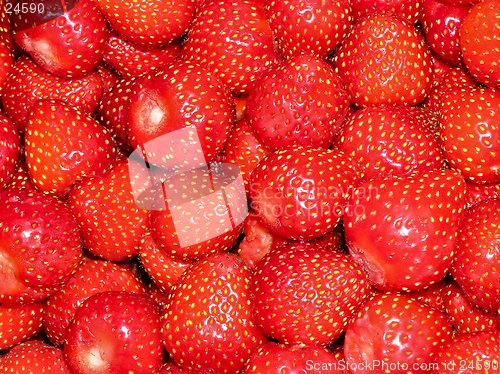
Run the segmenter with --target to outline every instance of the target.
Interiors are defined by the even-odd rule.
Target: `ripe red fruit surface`
[[[471,87],[450,89],[442,96],[443,100],[439,114],[439,131],[441,144],[444,155],[451,167],[459,171],[467,179],[476,183],[500,183],[500,125],[498,121],[500,114],[500,92],[487,88],[472,88]]]
[[[36,103],[30,113],[25,135],[25,156],[29,172],[35,186],[42,191],[61,196],[66,195],[73,184],[87,176],[102,175],[111,168],[114,163],[116,152],[115,143],[110,133],[105,128],[92,118],[63,102],[55,100],[43,100]]]
[[[451,270],[453,277],[464,291],[473,305],[483,309],[497,312],[500,308],[500,255],[500,199],[491,199],[473,206],[467,213],[462,223],[456,246],[456,253]]]
[[[399,175],[409,175],[417,171],[427,171],[441,168],[444,164],[439,143],[436,138],[434,131],[424,125],[417,115],[405,107],[395,106],[370,106],[351,113],[347,118],[340,130],[334,144],[340,150],[344,152],[356,161],[364,178],[369,179],[380,176]]]
[[[0,191],[0,200],[2,204],[2,213],[0,217],[0,285],[1,298],[18,295],[26,287],[50,287],[62,284],[69,279],[80,263],[82,256],[82,252],[79,228],[74,218],[64,204],[53,197],[45,195],[37,191],[11,189]]]
[[[471,206],[483,201],[490,199],[500,199],[500,183],[488,184],[479,184],[468,182],[467,185],[468,205]]]
[[[292,56],[303,54],[315,55],[323,59],[341,42],[348,32],[352,21],[351,12],[351,3],[347,0],[330,0],[326,1],[314,0],[268,0],[264,2],[269,24],[277,41],[278,47],[282,55],[288,58]]]
[[[184,369],[193,371],[216,372],[236,372],[242,369],[247,359],[265,341],[262,335],[254,324],[250,308],[251,303],[250,292],[251,272],[235,254],[218,254],[199,261],[187,270],[171,292],[169,302],[163,317],[163,332],[164,344],[172,359]]]
[[[369,295],[370,286],[364,272],[348,255],[331,251],[308,243],[283,245],[269,252],[255,267],[252,287],[253,303],[252,307],[256,323],[264,334],[288,345],[300,344],[325,346],[337,339],[344,331],[361,305]]]
[[[136,44],[148,46],[157,46],[162,44],[166,44],[181,37],[187,30],[193,18],[195,9],[196,0],[134,0],[125,4],[118,0],[96,0],[97,5],[105,16],[113,29],[125,38]]]
[[[147,374],[157,372],[161,366],[163,353],[163,347],[161,339],[161,324],[157,306],[148,296],[125,292],[103,292],[90,297],[78,309],[69,328],[64,346],[64,353],[69,366],[74,372],[82,374],[99,373],[122,373],[128,372]]]
[[[197,15],[190,28],[182,52],[183,58],[207,67],[211,72],[218,76],[227,87],[236,94],[245,94],[255,78],[265,71],[270,64],[276,60],[273,44],[273,36],[264,12],[263,5],[257,1],[247,0],[202,1],[197,10]]]
[[[450,269],[453,258],[455,241],[466,204],[466,190],[465,181],[458,173],[448,170],[438,170],[425,173],[418,173],[408,177],[391,177],[374,179],[362,184],[355,189],[344,217],[344,222],[346,241],[350,252],[356,261],[362,265],[372,283],[381,290],[413,290],[426,287],[442,279]]]
[[[17,166],[21,153],[21,138],[14,123],[7,117],[1,114],[0,115],[0,190],[6,188],[13,176]]]
[[[249,92],[246,105],[246,117],[257,138],[263,145],[272,150],[294,146],[329,147],[347,112],[349,101],[348,94],[344,89],[338,76],[327,62],[305,55],[300,55],[273,66],[257,80],[254,86]]]
[[[272,153],[262,160],[253,172],[251,184],[251,205],[260,219],[273,232],[286,238],[307,240],[319,237],[332,230],[340,221],[343,215],[347,198],[354,182],[355,173],[350,159],[341,152],[316,148],[300,147],[293,147]]]
[[[350,33],[343,41],[334,56],[334,64],[351,97],[352,102],[359,107],[371,104],[399,104],[412,105],[421,102],[428,94],[431,88],[432,80],[432,61],[423,38],[414,27],[395,17],[387,15],[375,15],[360,19],[351,29]]]
[[[0,42],[0,94],[2,91],[2,89],[10,71],[15,62],[14,57],[6,45]]]
[[[39,340],[33,340],[20,344],[13,348],[5,355],[0,358],[0,373],[5,374],[30,374],[34,373],[41,374],[72,374],[72,372],[66,363],[62,350],[49,345]]]
[[[37,101],[44,99],[56,99],[64,101],[85,113],[92,114],[96,109],[99,103],[103,89],[103,83],[98,73],[92,73],[82,78],[68,79],[63,79],[47,72],[39,67],[31,60],[28,57],[22,56],[15,63],[5,83],[1,98],[4,110],[11,120],[15,122],[19,130],[24,130],[30,110]]]
[[[56,345],[62,345],[65,339],[68,327],[72,320],[76,311],[87,298],[100,292],[115,291],[122,291],[139,293],[144,294],[147,292],[144,286],[131,270],[123,268],[113,263],[104,261],[90,260],[86,259],[83,264],[74,275],[60,290],[60,291],[49,298],[45,307],[43,316],[45,331],[50,341]]]
[[[71,77],[76,78],[83,77],[92,71],[101,62],[108,33],[106,21],[92,0],[80,0],[78,1],[53,1],[45,2],[46,11],[38,13],[36,12],[29,14],[33,17],[27,22],[18,18],[27,18],[21,14],[14,13],[14,38],[17,43],[39,66],[56,75],[67,78]]]
[[[356,19],[367,16],[384,13],[394,15],[406,20],[411,23],[415,23],[419,21],[421,16],[424,0],[351,0],[353,11],[353,17]]]
[[[432,362],[435,355],[439,352],[438,348],[442,344],[447,342],[452,336],[452,329],[444,314],[405,295],[387,293],[376,295],[364,305],[363,309],[358,313],[358,317],[347,329],[345,337],[344,353],[348,364],[357,366],[362,369],[355,371],[361,373],[392,373],[405,374],[409,372],[416,373],[427,373],[426,364]],[[373,364],[378,362],[379,366],[361,366],[365,363]],[[381,366],[384,364],[393,366]]]
[[[498,18],[500,15],[500,3],[496,0],[486,0],[480,2],[472,7],[464,21],[460,31],[460,45],[464,63],[469,71],[476,79],[482,83],[492,87],[500,87],[500,54],[500,39],[498,36]]]
[[[15,306],[0,306],[0,350],[8,349],[30,338],[42,330],[42,314],[44,306],[44,302],[37,302],[28,304]]]

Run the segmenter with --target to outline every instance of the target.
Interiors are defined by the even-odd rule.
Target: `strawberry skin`
[[[7,117],[1,114],[0,115],[0,190],[6,188],[13,176],[21,153],[21,138],[14,123]]]
[[[411,23],[415,23],[419,21],[421,16],[424,0],[351,0],[351,4],[353,9],[353,15],[355,19],[371,15],[380,14],[389,14],[397,16]]]
[[[326,62],[307,55],[299,55],[270,68],[257,81],[249,93],[246,106],[246,117],[257,138],[263,145],[272,150],[293,146],[329,147],[348,109],[349,99],[338,76]]]
[[[157,305],[148,296],[125,292],[112,291],[100,293],[92,296],[85,301],[76,312],[67,334],[64,349],[66,359],[71,369],[76,373],[89,374],[98,372],[147,374],[157,372],[161,366],[163,353],[163,347],[161,339],[161,325]]]
[[[0,42],[0,94],[11,69],[15,62],[14,57],[6,45]]]
[[[374,179],[358,186],[354,191],[344,218],[345,235],[348,247],[355,260],[362,265],[372,283],[378,288],[384,290],[414,290],[426,287],[442,279],[450,269],[453,258],[455,241],[466,204],[466,190],[465,181],[458,173],[448,170],[437,170],[426,173],[418,173],[408,177],[390,177]]]
[[[30,175],[36,187],[42,191],[61,196],[65,196],[73,184],[87,176],[103,175],[113,165],[116,151],[115,144],[110,133],[95,120],[63,102],[55,100],[41,100],[34,105],[29,116],[25,137],[25,155]]]
[[[287,345],[299,344],[313,346],[325,346],[337,339],[344,331],[361,305],[370,294],[370,286],[368,280],[361,268],[348,255],[325,249],[310,243],[282,245],[272,250],[255,266],[252,285],[253,311],[257,325],[267,335]]]
[[[418,364],[429,363],[439,351],[438,347],[449,340],[452,335],[452,329],[444,314],[405,295],[387,293],[377,295],[367,302],[359,313],[357,318],[347,329],[345,337],[344,353],[348,364],[362,368],[355,371],[363,374],[374,373],[379,374],[388,372],[397,374],[418,373],[426,373],[424,364],[420,370]],[[398,367],[388,369],[382,366],[382,363],[399,363]],[[362,366],[363,363],[373,364],[378,362],[378,367]]]
[[[62,6],[59,16],[44,22],[45,14],[37,14],[41,19],[35,19],[32,26],[22,25],[23,29],[15,31],[14,37],[18,45],[31,56],[39,66],[58,76],[66,78],[78,78],[87,75],[101,62],[107,37],[107,26],[105,18],[99,11],[94,2],[90,0],[79,0],[71,10],[67,8],[65,2],[61,2]]]
[[[163,332],[164,344],[172,359],[182,368],[193,372],[214,373],[232,373],[240,371],[249,357],[265,340],[252,321],[250,291],[251,272],[235,254],[217,254],[209,257],[194,264],[187,270],[171,292],[168,305],[163,318]]]
[[[17,345],[30,338],[42,330],[42,315],[44,306],[44,302],[34,302],[36,303],[14,306],[0,306],[0,350],[5,350]]]
[[[351,189],[355,175],[350,159],[341,152],[315,148],[301,147],[292,147],[272,153],[262,160],[253,172],[251,184],[251,206],[263,223],[273,232],[286,238],[307,240],[322,236],[333,229],[340,221],[343,215],[347,197]]]
[[[351,97],[352,102],[358,106],[363,106],[371,104],[398,104],[413,105],[422,101],[430,91],[432,80],[432,62],[423,38],[414,27],[393,16],[385,15],[374,15],[360,19],[352,28],[349,35],[344,39],[334,56],[334,64]]]

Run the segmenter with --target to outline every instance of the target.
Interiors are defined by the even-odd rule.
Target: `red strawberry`
[[[298,146],[329,147],[348,109],[349,101],[347,93],[342,86],[340,79],[331,67],[324,61],[305,55],[299,55],[289,60],[273,66],[256,81],[254,87],[250,90],[246,106],[246,116],[258,140],[265,146],[271,149],[285,148],[293,145]]]
[[[252,321],[250,293],[251,272],[238,257],[232,254],[219,254],[207,258],[189,267],[171,292],[169,303],[164,316],[163,334],[165,346],[171,357],[182,369],[212,373],[230,373],[240,371],[254,350],[265,341]]]
[[[30,338],[42,330],[42,316],[44,305],[42,302],[36,302],[34,303],[9,307],[0,305],[0,350],[8,349]]]
[[[331,0],[327,1],[315,0],[304,1],[300,0],[266,0],[265,6],[270,26],[277,41],[280,52],[287,58],[304,53],[315,55],[324,59],[341,42],[348,32],[351,24],[351,6],[349,0]]]
[[[55,100],[44,100],[36,103],[30,113],[25,135],[25,156],[31,178],[38,189],[61,196],[65,195],[74,183],[88,176],[103,175],[113,165],[116,151],[115,144],[110,133],[95,120],[63,102]]]
[[[451,270],[451,274],[474,305],[485,310],[496,311],[500,310],[500,261],[500,199],[491,199],[473,206],[467,213],[461,226],[456,246],[456,253]]]
[[[96,0],[97,4],[109,22],[112,28],[125,38],[140,45],[155,46],[168,43],[181,37],[187,30],[193,18],[195,9],[195,0],[134,0],[125,4],[118,0]]]
[[[14,123],[7,117],[0,114],[0,190],[6,188],[14,174],[21,152],[21,139]]]
[[[344,40],[334,56],[334,63],[351,97],[352,102],[358,106],[362,106],[370,104],[400,104],[411,105],[421,102],[428,94],[431,88],[432,80],[432,62],[424,40],[414,27],[395,17],[386,15],[376,15],[360,19],[353,27],[350,33]]]
[[[441,0],[425,0],[423,9],[422,22],[424,28],[426,39],[430,47],[439,57],[453,65],[459,65],[461,61],[461,56],[459,40],[459,32],[463,22],[469,10],[470,6],[466,5],[462,6],[455,6],[442,3]]]
[[[490,199],[500,199],[500,183],[494,184],[479,184],[468,182],[467,185],[468,205],[471,206],[483,201]]]
[[[168,300],[169,296],[168,293],[163,292],[162,290],[153,283],[148,284],[148,289],[149,297],[156,303],[157,303],[160,309],[165,309],[168,304]]]
[[[294,147],[272,153],[263,160],[253,172],[250,192],[252,201],[251,205],[260,219],[273,232],[286,238],[295,239],[311,239],[322,236],[333,229],[340,221],[343,215],[347,197],[351,189],[355,175],[350,159],[341,152],[314,148]]]
[[[347,329],[345,337],[344,353],[348,364],[360,368],[357,373],[393,373],[397,374],[418,373],[427,373],[427,366],[438,352],[439,345],[445,343],[451,338],[452,330],[444,314],[405,295],[387,293],[374,296],[359,313],[357,318]]]
[[[148,158],[151,157],[150,163],[155,164],[152,160],[152,154],[148,150],[148,142],[162,135],[193,125],[197,131],[206,160],[211,161],[223,148],[230,130],[234,123],[234,101],[226,88],[215,75],[210,74],[206,69],[184,61],[173,63],[154,74],[143,76],[136,84],[130,97],[128,120],[128,136],[133,148],[144,147]],[[155,159],[159,159],[161,155],[157,154]],[[154,149],[152,141],[150,145]],[[180,149],[179,155],[183,153]]]
[[[148,212],[137,207],[132,193],[128,166],[126,161],[120,161],[111,171],[103,176],[88,178],[76,184],[71,190],[68,197],[68,205],[78,222],[82,231],[84,247],[93,255],[112,261],[122,261],[130,258],[138,254],[142,237],[147,229],[149,219]]]
[[[65,361],[63,352],[59,349],[49,345],[39,340],[32,340],[16,346],[10,350],[7,354],[0,358],[0,374],[10,374],[14,373],[19,374],[70,374],[72,373]]]
[[[327,374],[341,374],[346,372],[340,369],[344,363],[337,359],[333,353],[322,347],[312,347],[296,346],[288,347],[274,343],[268,342],[260,347],[250,358],[247,362],[243,371],[244,374],[279,374],[283,373],[292,374]]]
[[[248,0],[219,0],[201,2],[197,11],[197,16],[190,28],[181,55],[186,59],[207,67],[213,73],[219,76],[223,83],[229,87],[234,93],[243,94],[247,92],[251,83],[276,59],[273,47],[273,36],[264,12],[263,5],[256,1]]]
[[[371,15],[386,13],[394,15],[406,20],[411,23],[415,23],[419,21],[421,16],[424,0],[351,0],[353,11],[353,15],[355,19]]]
[[[150,72],[173,62],[180,55],[181,47],[180,43],[174,42],[164,47],[158,48],[142,48],[131,43],[118,35],[111,34],[108,39],[103,58],[105,62],[121,75],[126,77],[135,76]]]
[[[256,323],[266,335],[286,344],[321,345],[325,346],[337,339],[345,330],[358,309],[368,296],[370,291],[368,280],[362,270],[348,255],[331,251],[308,243],[284,245],[270,251],[255,267],[252,287],[253,309]]]
[[[453,258],[455,242],[465,206],[466,190],[465,181],[458,173],[448,170],[438,170],[425,173],[418,173],[408,177],[395,177],[379,178],[364,183],[356,188],[350,201],[344,219],[345,234],[348,247],[355,260],[362,265],[374,285],[381,290],[414,290],[426,287],[442,279],[450,268]]]
[[[250,191],[250,184],[252,172],[261,160],[266,156],[268,152],[256,138],[251,128],[245,119],[241,119],[231,131],[224,149],[224,162],[231,163],[237,165],[243,178],[247,192],[248,194]]]
[[[7,46],[0,42],[0,93],[1,93],[6,80],[13,66],[15,61],[13,56]]]
[[[67,78],[72,77],[82,77],[88,74],[101,62],[108,33],[105,19],[92,0],[66,1],[58,1],[52,0],[44,2],[44,6],[48,8],[42,13],[32,13],[31,19],[27,22],[18,18],[26,18],[23,12],[13,15],[15,35],[16,43],[33,58],[39,66],[56,75]]]
[[[103,84],[100,77],[96,72],[81,78],[68,80],[58,77],[43,70],[27,57],[19,57],[5,83],[1,98],[6,113],[16,124],[19,130],[24,130],[28,114],[33,105],[39,100],[44,99],[57,99],[62,100],[88,114],[92,114],[97,107],[101,97],[103,88]]]
[[[453,327],[457,333],[468,333],[486,331],[491,331],[497,329],[497,324],[498,316],[496,312],[489,314],[471,304],[466,297],[463,290],[453,281],[446,289],[444,293],[444,311]]]
[[[500,125],[497,120],[500,115],[500,93],[492,89],[474,88],[458,88],[447,91],[443,98],[439,119],[439,131],[443,153],[451,167],[460,171],[465,178],[476,183],[500,183]]]
[[[18,164],[17,168],[13,171],[11,180],[7,188],[12,189],[25,189],[36,190],[36,189],[32,182],[28,172],[27,166],[22,159]]]
[[[484,0],[473,6],[463,22],[460,32],[460,44],[463,60],[470,73],[480,82],[492,87],[500,87],[500,66],[498,62],[500,59],[500,39],[498,36],[498,17],[500,17],[500,3],[496,0]]]
[[[1,299],[17,296],[26,287],[50,287],[62,284],[69,279],[80,263],[82,256],[80,234],[77,224],[70,212],[64,204],[53,197],[45,195],[37,191],[26,190],[6,190],[0,191],[0,200],[2,204],[2,213],[0,217],[0,279],[0,289]]]
[[[15,44],[12,33],[12,29],[9,15],[6,10],[6,0],[0,0],[0,43],[6,46],[8,50],[12,52],[16,51],[17,46]]]
[[[182,369],[179,366],[172,362],[168,362],[168,363],[163,364],[158,374],[189,374],[189,372]]]
[[[434,374],[460,374],[464,373],[471,374],[491,374],[498,373],[499,367],[500,354],[499,331],[496,331],[458,335],[449,341],[441,345],[435,358],[438,367],[430,373]]]
[[[427,126],[423,125],[416,112],[408,110],[404,107],[392,106],[369,106],[355,112],[348,116],[341,129],[335,143],[338,149],[344,152],[357,162],[367,180],[378,176],[401,175],[409,175],[417,171],[426,171],[441,168],[444,163],[439,144],[433,131]]]
[[[422,303],[432,307],[446,314],[446,301],[450,286],[446,281],[441,281],[430,286],[424,289],[419,290],[408,293],[412,298]]]
[[[161,291],[169,293],[173,285],[177,282],[189,265],[188,263],[174,259],[159,248],[149,233],[144,235],[144,236],[139,248],[140,261],[144,269]]]
[[[124,291],[145,294],[146,291],[143,285],[131,271],[110,262],[90,260],[86,260],[85,262],[76,273],[59,292],[50,297],[44,310],[44,316],[43,316],[45,331],[51,342],[57,345],[62,345],[66,336],[68,327],[72,320],[76,311],[87,298],[100,292],[113,291]]]
[[[448,71],[452,69],[452,66],[440,59],[436,54],[432,53],[431,54],[431,59],[433,63],[433,87],[440,82],[442,78]]]
[[[113,292],[102,292],[87,299],[76,312],[67,334],[64,349],[66,359],[71,369],[77,373],[129,373],[146,374],[157,372],[161,366],[163,353],[160,318],[156,304],[145,295],[115,291]]]

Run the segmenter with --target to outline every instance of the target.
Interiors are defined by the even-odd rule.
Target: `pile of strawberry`
[[[131,0],[1,1],[0,25],[0,373],[372,373],[499,373],[500,295],[500,2],[496,0]],[[187,127],[196,128],[206,162],[234,164],[241,169],[250,210],[245,222],[200,243],[181,245],[171,210],[144,210],[134,199],[128,156],[137,148],[147,157],[186,158],[183,142],[164,150],[145,147],[160,136]],[[179,178],[174,186],[179,194],[201,188],[195,179]],[[221,221],[201,203],[199,215],[216,227]],[[201,230],[193,216],[193,234]]]

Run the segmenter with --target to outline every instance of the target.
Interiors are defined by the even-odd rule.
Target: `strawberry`
[[[421,19],[424,29],[427,42],[432,50],[442,59],[453,65],[459,65],[461,61],[460,43],[459,32],[463,22],[470,8],[468,5],[460,6],[455,6],[442,3],[441,0],[425,0],[424,3],[422,19]]]
[[[64,357],[62,350],[49,345],[39,340],[32,340],[16,346],[10,350],[7,354],[0,358],[0,373],[5,374],[31,374],[35,373],[40,374],[71,374],[72,372],[66,363]]]
[[[437,365],[436,369],[431,372],[433,374],[459,374],[463,373],[478,374],[491,374],[498,373],[500,352],[499,335],[499,331],[455,335],[454,338],[441,345],[435,358]]]
[[[287,347],[276,343],[268,342],[260,347],[250,358],[247,362],[243,371],[244,374],[259,374],[263,373],[272,374],[288,373],[292,374],[299,373],[310,374],[314,373],[331,374],[341,374],[346,372],[340,369],[342,362],[334,357],[333,353],[322,347],[311,347],[297,346]]]
[[[13,176],[21,154],[21,139],[14,123],[7,117],[1,114],[0,115],[0,190],[6,188]]]
[[[463,290],[473,305],[486,310],[493,311],[500,311],[500,279],[499,275],[500,253],[500,199],[491,199],[473,206],[465,215],[456,244],[456,253],[451,270],[451,274]]]
[[[247,194],[250,192],[250,184],[252,172],[258,164],[268,153],[266,149],[257,139],[248,123],[244,118],[236,123],[235,127],[231,131],[225,145],[223,161],[237,165],[239,168],[244,181]]]
[[[174,42],[164,47],[158,48],[142,48],[129,42],[119,35],[110,34],[105,49],[103,58],[106,63],[122,76],[127,77],[136,76],[150,72],[173,62],[180,55],[181,47],[180,43]]]
[[[20,160],[16,169],[13,171],[11,179],[7,188],[12,189],[25,189],[36,190],[36,189],[32,182],[28,172],[27,166],[24,160]]]
[[[43,3],[47,8],[46,13],[33,13],[32,24],[20,21],[17,25],[17,19],[26,16],[22,13],[14,14],[14,38],[18,45],[29,54],[38,65],[51,73],[64,78],[78,78],[87,75],[101,62],[108,33],[105,18],[99,11],[94,2],[90,0],[68,1],[58,1],[53,0]]]
[[[262,221],[273,232],[286,238],[293,239],[311,239],[322,236],[333,229],[340,221],[343,215],[347,197],[351,189],[355,175],[351,160],[341,152],[315,148],[294,147],[272,153],[262,160],[253,172],[250,193],[252,201],[251,206]]]
[[[332,68],[326,62],[307,55],[299,55],[270,68],[255,83],[248,96],[246,107],[246,116],[258,140],[265,146],[272,150],[293,146],[307,146],[327,148],[331,143],[347,111],[349,101],[347,93],[344,89],[339,78]]]
[[[360,306],[369,295],[370,287],[367,279],[361,268],[348,255],[325,249],[310,243],[283,245],[271,251],[255,266],[252,286],[253,310],[256,322],[264,334],[288,345],[300,344],[325,346],[337,339],[345,330]]]
[[[88,114],[92,114],[97,107],[101,97],[103,88],[103,83],[100,77],[96,72],[81,78],[68,80],[56,76],[47,72],[39,67],[31,60],[27,57],[20,57],[14,65],[5,83],[1,97],[2,103],[6,113],[16,124],[19,130],[23,131],[27,121],[27,117],[30,110],[37,101],[43,99],[57,99],[62,100]]]
[[[349,250],[356,261],[362,265],[372,283],[381,290],[417,290],[437,282],[443,278],[450,268],[453,259],[455,243],[466,202],[466,192],[465,181],[458,173],[448,170],[437,170],[426,173],[417,173],[411,176],[378,178],[359,185],[354,191],[344,218],[345,235]]]
[[[500,67],[498,63],[500,59],[500,38],[498,38],[498,18],[500,15],[500,3],[496,0],[484,0],[473,6],[465,18],[460,31],[460,46],[464,62],[469,71],[476,79],[482,83],[492,87],[500,87]]]
[[[30,113],[25,135],[25,156],[31,178],[38,189],[63,197],[69,190],[73,184],[87,176],[103,175],[113,165],[116,151],[115,144],[110,133],[95,120],[63,102],[55,100],[43,100],[36,103]]]
[[[498,119],[500,111],[500,93],[492,89],[484,88],[457,88],[446,91],[440,111],[439,122],[439,134],[444,155],[451,167],[461,172],[464,177],[475,183],[500,183],[500,135]]]
[[[452,329],[444,314],[405,295],[387,293],[377,295],[367,302],[359,313],[357,318],[347,329],[345,337],[344,352],[347,364],[360,368],[359,373],[426,373],[428,364],[439,351],[438,347],[449,340],[452,335]]]
[[[87,259],[71,279],[62,287],[60,291],[49,298],[45,307],[43,318],[45,331],[50,341],[56,345],[62,345],[65,339],[68,327],[72,320],[76,311],[87,298],[100,292],[115,291],[120,291],[133,292],[143,294],[147,293],[144,287],[131,270],[120,267],[114,263]]]
[[[36,302],[34,303],[10,307],[0,305],[0,350],[8,349],[30,338],[42,330],[42,316],[44,305],[42,302]]]
[[[117,82],[118,84],[119,77],[106,66],[103,63],[96,68],[96,71],[100,77],[103,83],[103,95],[113,88],[113,87]]]
[[[207,67],[211,72],[219,76],[223,83],[235,93],[240,94],[246,93],[254,79],[265,71],[270,64],[277,59],[273,47],[273,36],[261,3],[250,0],[218,0],[216,1],[202,1],[197,10],[197,15],[189,30],[182,52],[183,58]]]
[[[168,293],[174,285],[180,278],[189,265],[189,263],[177,260],[173,258],[160,249],[158,245],[154,241],[150,234],[146,233],[143,238],[139,248],[139,255],[140,261],[144,269],[157,286],[162,292]]]
[[[231,373],[240,371],[251,354],[265,340],[252,321],[250,292],[251,272],[238,257],[232,254],[218,254],[199,261],[189,267],[173,289],[164,316],[163,334],[164,344],[171,358],[183,369],[197,372],[216,373]]]
[[[351,24],[351,6],[349,0],[331,0],[327,1],[313,0],[304,1],[300,0],[266,0],[265,7],[270,26],[277,41],[280,52],[287,58],[302,54],[312,54],[324,59],[342,40],[346,35]]]
[[[64,204],[53,197],[45,195],[37,191],[26,190],[6,190],[0,191],[0,200],[2,204],[2,214],[0,218],[0,257],[1,261],[0,272],[1,281],[0,292],[2,298],[16,295],[23,291],[23,286],[34,287],[50,287],[62,284],[69,279],[77,268],[82,258],[82,252],[80,234],[77,224],[70,212]]]
[[[371,15],[380,14],[389,14],[397,16],[411,23],[419,22],[422,12],[424,0],[351,0],[353,15],[355,19]]]
[[[467,185],[468,205],[471,206],[483,201],[494,198],[496,199],[500,199],[500,183],[492,184],[479,184],[468,182]]]
[[[195,7],[195,0],[135,0],[125,4],[118,0],[96,0],[96,3],[103,13],[113,29],[126,39],[138,44],[148,46],[156,46],[169,43],[176,39],[180,38],[188,28],[194,15]]]
[[[408,293],[412,298],[424,304],[434,308],[446,314],[447,314],[446,307],[446,302],[447,296],[449,292],[450,287],[449,283],[443,280],[428,287],[424,289],[422,289]]]
[[[412,105],[421,102],[428,94],[431,88],[432,80],[432,61],[424,40],[414,27],[393,16],[385,15],[374,15],[359,20],[355,24],[334,55],[334,64],[350,95],[353,103],[358,106],[363,106],[371,104],[397,104]]]
[[[0,93],[1,93],[6,80],[13,66],[15,61],[13,56],[7,46],[0,42]]]
[[[189,372],[182,369],[179,366],[172,362],[168,362],[168,363],[163,364],[158,374],[189,374]]]
[[[0,0],[0,43],[6,46],[10,52],[15,52],[17,48],[18,48],[14,41],[12,33],[12,29],[9,15],[6,10],[6,0]]]
[[[129,372],[149,374],[158,371],[162,363],[163,349],[161,338],[161,331],[160,317],[156,304],[145,295],[116,291],[112,292],[104,292],[91,296],[79,307],[69,328],[64,346],[64,353],[69,366],[74,372],[85,374],[98,372],[121,373]]]
[[[132,193],[128,166],[126,161],[119,161],[117,165],[108,173],[104,175],[86,179],[75,185],[71,190],[68,196],[68,205],[75,217],[82,231],[83,243],[86,249],[93,255],[112,261],[121,261],[131,258],[139,253],[139,246],[143,235],[147,229],[149,219],[148,212],[137,207]]]
[[[444,163],[439,144],[433,131],[426,126],[422,126],[422,122],[415,112],[408,110],[404,107],[394,106],[369,106],[355,112],[348,116],[341,129],[335,142],[337,148],[356,160],[366,180],[380,176],[400,175],[399,176],[409,175],[417,171],[427,171],[440,168]]]
[[[453,281],[446,289],[443,296],[444,306],[444,311],[453,327],[457,333],[468,333],[486,331],[491,331],[496,329],[498,320],[496,311],[492,313],[487,313],[471,304],[464,294],[464,291]]]
[[[185,61],[180,61],[171,64],[157,72],[143,77],[136,83],[130,98],[128,121],[128,137],[133,148],[142,147],[146,149],[147,157],[151,158],[150,163],[155,164],[152,160],[154,155],[158,160],[160,156],[148,151],[148,142],[162,135],[190,126],[195,127],[207,162],[212,161],[223,148],[230,130],[234,123],[234,103],[231,96],[225,87],[216,76],[209,73],[206,69],[191,64]],[[154,148],[156,143],[150,142],[149,147]],[[182,149],[176,150],[179,154],[183,153]]]

